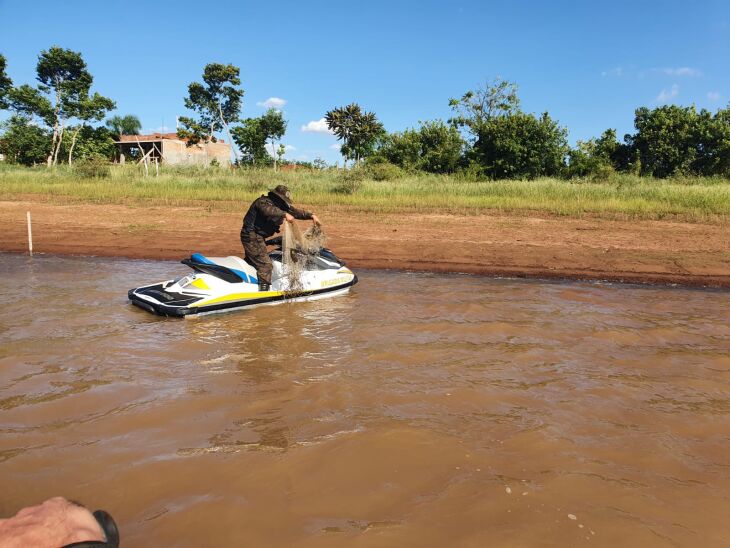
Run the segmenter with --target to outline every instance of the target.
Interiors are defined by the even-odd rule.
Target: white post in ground
[[[33,254],[32,235],[31,215],[30,211],[27,211],[27,220],[28,238],[29,254],[32,258]]]

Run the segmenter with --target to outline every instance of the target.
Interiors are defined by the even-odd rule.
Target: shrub
[[[337,178],[338,184],[334,187],[333,192],[340,194],[353,194],[358,191],[361,187],[366,174],[364,169],[360,168],[353,168],[348,170],[344,170]]]
[[[103,155],[91,155],[78,161],[73,166],[74,172],[79,176],[83,178],[107,178],[111,176],[111,172],[109,162]]]
[[[598,182],[608,182],[613,180],[616,174],[616,171],[612,165],[604,163],[599,163],[594,170],[591,175],[591,180]]]
[[[455,172],[455,176],[457,180],[468,182],[477,182],[485,180],[489,178],[485,175],[484,168],[477,163],[473,161],[464,167]]]
[[[399,167],[388,162],[379,162],[367,166],[367,173],[374,181],[389,181],[403,177],[404,171]]]

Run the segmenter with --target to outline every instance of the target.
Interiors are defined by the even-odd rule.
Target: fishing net
[[[283,279],[282,289],[287,296],[294,296],[302,293],[304,288],[302,277],[302,272],[313,268],[314,258],[325,245],[326,237],[320,225],[314,225],[302,233],[297,223],[285,223],[282,245]]]

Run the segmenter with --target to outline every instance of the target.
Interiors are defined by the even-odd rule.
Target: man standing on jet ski
[[[268,254],[265,240],[278,232],[284,220],[291,223],[294,219],[305,220],[311,220],[317,225],[321,224],[317,216],[312,213],[293,206],[289,189],[283,185],[278,185],[266,195],[262,195],[252,203],[243,219],[243,224],[240,235],[245,254],[245,260],[256,269],[259,287],[259,291],[269,291],[273,266]]]

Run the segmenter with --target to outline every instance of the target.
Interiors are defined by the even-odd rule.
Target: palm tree
[[[344,107],[335,108],[325,114],[325,120],[328,127],[343,144],[340,150],[345,160],[353,159],[357,167],[362,158],[368,155],[372,150],[377,140],[384,132],[383,124],[379,121],[374,113],[363,111],[359,104],[353,103]]]
[[[142,125],[139,118],[133,115],[120,116],[116,115],[108,119],[105,125],[112,133],[118,141],[122,135],[139,135]]]

